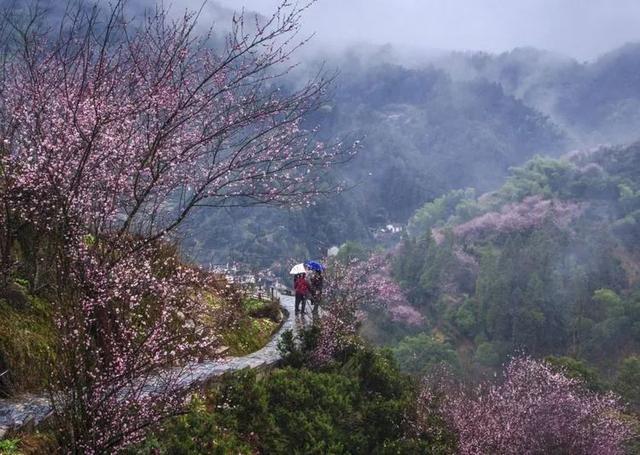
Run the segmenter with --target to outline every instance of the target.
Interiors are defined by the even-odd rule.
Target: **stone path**
[[[280,300],[281,305],[285,311],[283,323],[279,330],[263,348],[251,354],[241,357],[229,357],[214,361],[191,364],[184,368],[179,383],[185,387],[197,386],[225,373],[236,371],[246,368],[257,368],[272,365],[280,360],[277,344],[283,332],[291,329],[295,334],[305,321],[310,320],[311,316],[307,315],[303,320],[294,317],[294,297],[281,295]],[[46,397],[31,395],[26,395],[10,400],[0,400],[0,439],[8,429],[20,427],[26,424],[37,424],[41,422],[51,413],[51,403]],[[149,392],[153,391],[155,386],[154,381],[148,381]]]

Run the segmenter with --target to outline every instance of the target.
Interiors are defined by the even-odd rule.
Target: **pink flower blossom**
[[[332,358],[336,353],[349,346],[355,341],[359,323],[366,315],[366,310],[373,308],[384,309],[390,313],[393,319],[409,324],[423,324],[423,318],[416,310],[410,307],[400,287],[390,276],[388,262],[383,255],[373,255],[367,260],[354,260],[346,265],[336,262],[331,263],[326,276],[326,289],[323,299],[323,311],[320,323],[321,332],[319,345],[316,352],[318,362],[324,362]]]
[[[503,207],[500,212],[489,212],[454,227],[453,234],[458,238],[470,240],[475,240],[492,233],[510,233],[540,227],[543,223],[550,221],[561,228],[567,228],[571,222],[579,217],[586,207],[584,203],[557,200],[553,199],[544,199],[538,195],[528,197],[519,203],[509,204]],[[436,242],[441,243],[444,237],[440,229],[434,229],[433,235]]]
[[[457,387],[445,387],[444,391],[434,389],[434,383],[426,379],[418,408],[428,414],[420,416],[424,423],[429,412],[434,412],[433,402],[440,400],[439,411],[459,438],[459,452],[463,454],[537,454],[548,453],[597,454],[624,454],[624,443],[633,436],[632,427],[621,417],[622,408],[617,398],[611,394],[597,395],[582,388],[579,382],[553,370],[546,363],[527,358],[513,359],[506,367],[504,383],[491,385],[484,385],[470,391]]]
[[[277,76],[289,71],[291,53],[302,44],[294,41],[303,9],[283,1],[273,16],[256,20],[254,32],[248,32],[242,15],[236,17],[224,47],[213,51],[208,36],[195,36],[195,14],[187,13],[182,20],[171,20],[161,8],[138,22],[129,19],[121,1],[108,11],[100,7],[70,11],[49,32],[30,29],[20,36],[27,42],[2,44],[13,53],[4,59],[0,107],[0,226],[0,246],[12,245],[17,227],[30,226],[42,248],[36,260],[47,265],[47,288],[60,341],[51,377],[53,401],[71,451],[78,453],[112,452],[140,438],[144,429],[180,409],[186,391],[180,387],[180,364],[216,353],[221,325],[229,320],[228,310],[217,311],[207,303],[208,293],[219,292],[209,276],[178,262],[175,254],[164,254],[170,235],[197,206],[223,207],[261,203],[307,205],[315,194],[332,190],[318,184],[325,168],[355,152],[322,145],[300,125],[305,115],[317,106],[328,84],[321,77],[287,93],[277,89]],[[13,252],[2,249],[0,273],[6,281],[16,265],[4,260]],[[18,18],[9,28],[21,27]]]

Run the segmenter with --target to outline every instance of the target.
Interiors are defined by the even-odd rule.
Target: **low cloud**
[[[592,59],[605,52],[627,42],[640,40],[640,3],[636,0],[525,0],[512,1],[499,0],[319,0],[305,15],[305,26],[308,33],[316,32],[316,44],[342,47],[357,43],[384,44],[388,43],[415,48],[435,49],[476,50],[500,52],[521,46],[531,46],[561,53],[581,60]],[[219,0],[222,5],[233,9],[246,8],[268,14],[280,2],[276,0]]]

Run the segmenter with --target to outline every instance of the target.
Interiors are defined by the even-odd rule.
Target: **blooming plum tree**
[[[317,360],[322,363],[331,359],[334,355],[352,344],[356,337],[357,329],[367,308],[383,308],[389,312],[392,318],[411,324],[419,324],[423,322],[422,315],[409,305],[400,286],[391,278],[387,259],[383,255],[375,254],[365,260],[354,259],[345,264],[335,260],[328,269],[326,280],[327,286],[323,297],[324,309],[320,323],[320,333],[318,345],[315,354]]]
[[[427,423],[431,415],[439,412],[458,437],[460,454],[540,454],[544,453],[599,454],[624,454],[624,444],[632,435],[631,427],[621,417],[622,409],[616,397],[610,394],[598,395],[583,388],[578,381],[555,371],[546,363],[524,357],[512,360],[506,367],[504,382],[500,384],[480,387],[472,392],[449,384],[444,392],[427,379],[418,406],[423,410],[422,421]],[[439,401],[435,407],[430,404]]]
[[[31,257],[30,278],[51,302],[60,340],[52,373],[52,396],[70,451],[77,453],[111,452],[138,439],[145,428],[177,410],[184,396],[179,368],[168,368],[215,353],[217,326],[229,316],[206,303],[206,292],[217,292],[207,275],[183,264],[162,250],[170,235],[195,208],[261,204],[306,204],[318,193],[333,190],[322,185],[320,177],[324,168],[349,157],[352,152],[322,145],[300,124],[306,113],[317,107],[330,81],[320,75],[298,90],[283,91],[278,78],[291,70],[290,56],[307,40],[298,37],[301,15],[308,5],[299,7],[283,1],[272,16],[252,21],[245,15],[235,16],[223,46],[214,49],[210,36],[196,34],[197,15],[189,13],[175,21],[160,7],[137,22],[129,17],[123,1],[108,9],[81,4],[75,10],[69,7],[55,28],[45,26],[54,20],[36,7],[27,21],[9,13],[4,14],[0,36],[5,51],[0,82],[0,180],[2,265],[3,282],[11,281],[16,257],[12,250],[18,231],[27,225],[47,248]]]
[[[236,18],[223,53],[212,52],[205,37],[194,35],[195,16],[187,14],[181,21],[170,21],[164,11],[157,11],[134,28],[120,4],[100,24],[101,12],[98,8],[63,21],[59,37],[34,32],[6,65],[3,90],[2,167],[11,180],[7,189],[25,217],[36,223],[51,225],[70,218],[79,218],[91,233],[139,234],[149,242],[176,228],[194,207],[206,205],[219,207],[260,203],[307,203],[312,194],[319,192],[317,166],[325,167],[344,157],[341,151],[315,143],[299,124],[303,115],[316,106],[329,81],[317,78],[299,90],[284,95],[274,79],[286,69],[292,50],[289,45],[299,26],[300,9],[287,8],[285,4],[251,36],[245,29],[243,16]]]

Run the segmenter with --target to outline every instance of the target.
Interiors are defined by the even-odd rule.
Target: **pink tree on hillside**
[[[353,260],[347,264],[343,264],[338,261],[333,262],[328,269],[326,280],[327,285],[323,298],[323,312],[320,321],[320,333],[319,342],[315,354],[319,362],[328,361],[338,352],[349,346],[355,341],[358,327],[364,315],[365,310],[373,308],[382,308],[390,312],[392,318],[411,324],[419,324],[423,322],[422,315],[409,306],[402,290],[389,274],[387,259],[381,255],[372,255],[368,260]]]
[[[66,218],[80,218],[85,229],[95,234],[141,235],[148,243],[172,230],[197,206],[220,207],[261,203],[307,203],[312,195],[322,191],[316,171],[344,158],[342,152],[313,141],[300,125],[301,118],[317,105],[328,82],[318,78],[294,93],[282,94],[275,78],[287,70],[301,10],[282,7],[268,21],[258,25],[254,35],[246,31],[243,17],[236,18],[223,53],[209,50],[207,38],[194,35],[194,18],[191,14],[174,23],[160,10],[134,27],[119,5],[104,17],[102,11],[82,12],[64,21],[61,36],[27,34],[28,43],[8,61],[4,74],[2,121],[2,166],[10,180],[6,189],[23,216],[42,224],[58,224]]]
[[[318,106],[328,82],[319,77],[296,91],[282,92],[277,78],[290,70],[291,53],[306,41],[296,37],[303,9],[284,2],[269,19],[257,19],[245,27],[245,16],[235,17],[223,49],[211,50],[208,37],[195,34],[195,14],[173,21],[160,9],[137,22],[128,18],[122,2],[109,10],[83,5],[66,12],[57,28],[44,27],[51,20],[37,9],[26,23],[9,14],[3,18],[14,32],[0,34],[5,52],[0,83],[0,197],[2,201],[2,268],[4,283],[13,279],[15,255],[11,252],[18,230],[27,225],[46,250],[36,252],[27,269],[33,289],[43,289],[52,304],[60,341],[52,375],[52,394],[71,452],[110,452],[137,440],[147,426],[176,411],[184,396],[179,368],[168,368],[214,353],[220,326],[228,316],[207,303],[207,294],[218,292],[205,275],[180,263],[163,249],[168,235],[198,206],[222,207],[257,204],[307,204],[315,194],[330,190],[318,180],[323,169],[351,155],[315,142],[300,124],[306,113]]]
[[[454,227],[453,232],[456,237],[466,240],[474,241],[489,234],[516,232],[540,227],[547,222],[551,222],[562,229],[567,229],[571,222],[580,217],[586,207],[584,203],[551,199],[544,199],[540,196],[529,196],[520,202],[506,205],[498,212],[489,212]],[[439,243],[444,239],[441,231],[435,229],[434,234],[435,239]]]
[[[426,380],[419,407],[427,412],[422,417],[422,422],[427,422],[429,413],[438,412],[430,404],[434,399],[441,400],[436,407],[458,438],[460,454],[541,454],[545,453],[598,454],[624,454],[624,444],[632,435],[631,426],[621,418],[622,407],[613,395],[598,395],[583,389],[577,380],[568,378],[562,374],[554,371],[546,363],[527,358],[513,359],[506,367],[504,382],[470,391],[454,387],[445,387],[445,392],[434,390],[432,381]]]

